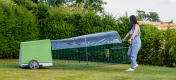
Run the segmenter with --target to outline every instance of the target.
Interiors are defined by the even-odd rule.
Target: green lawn
[[[89,65],[87,66],[81,63],[81,65],[77,64],[73,64],[72,62],[57,62],[55,66],[51,67],[44,68],[36,70],[24,69],[19,68],[18,65],[18,60],[13,60],[0,60],[0,80],[176,80],[176,68],[171,68],[163,67],[140,65],[139,66],[136,70],[135,72],[127,72],[123,71],[126,70],[131,65],[125,64],[116,64],[98,63],[89,63]]]

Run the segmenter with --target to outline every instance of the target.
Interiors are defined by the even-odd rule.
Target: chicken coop
[[[28,67],[32,69],[36,69],[40,67],[39,66],[58,66],[63,63],[73,64],[77,63],[78,64],[84,64],[88,65],[90,62],[99,63],[116,63],[120,64],[129,62],[127,54],[127,51],[128,47],[124,47],[124,43],[121,38],[117,31],[109,31],[108,32],[104,32],[91,34],[75,37],[66,39],[54,40],[48,40],[50,39],[45,40],[29,41],[25,42],[21,42],[20,49],[19,63],[20,67]]]

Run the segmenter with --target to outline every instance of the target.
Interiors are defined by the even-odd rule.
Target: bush
[[[164,34],[164,40],[165,38],[164,44],[163,53],[162,54],[164,55],[162,56],[164,65],[169,66],[176,66],[176,36],[175,38],[176,34],[176,29],[167,29]]]
[[[43,38],[58,39],[68,38],[77,36],[89,34],[94,33],[107,31],[114,30],[115,24],[115,19],[112,19],[110,16],[106,15],[105,15],[102,17],[98,15],[94,12],[89,11],[87,12],[82,11],[84,10],[75,11],[71,9],[73,8],[65,7],[60,7],[58,8],[53,8],[49,9],[49,15],[44,23],[47,25],[43,26],[42,25],[43,29],[40,31],[44,32],[42,34]],[[48,36],[52,36],[53,37],[50,37]],[[46,37],[47,34],[48,37],[47,37]],[[45,30],[44,28],[45,26]]]
[[[20,5],[26,8],[30,11],[32,11],[33,14],[37,14],[38,13],[38,9],[37,4],[36,4],[29,0],[12,0],[18,5]]]
[[[75,30],[76,28],[71,24],[69,24],[67,20],[70,16],[70,14],[61,12],[59,10],[55,11],[54,10],[50,10],[50,14],[49,12],[50,15],[45,19],[41,20],[41,22],[43,22],[42,26],[40,26],[40,33],[41,31],[40,35],[40,39],[42,38],[46,39],[44,38],[48,38],[54,40],[58,39],[69,38],[75,36]]]
[[[142,29],[141,34],[142,46],[138,56],[138,59],[139,63],[146,64],[156,65],[163,66],[163,65],[168,66],[175,66],[176,62],[176,53],[175,49],[176,50],[175,46],[176,38],[173,36],[176,36],[175,33],[176,35],[176,30],[172,29],[162,30],[157,29],[155,26],[151,25],[148,25],[144,24],[146,25],[141,25]]]
[[[163,38],[162,31],[161,31],[154,26],[152,25],[141,25],[141,38],[142,44],[139,54],[138,58],[139,62],[139,63],[148,64],[157,65],[161,65],[161,56],[163,44]]]
[[[21,6],[11,5],[5,5],[7,4],[3,3],[4,2],[0,3],[0,35],[1,36],[0,43],[1,41],[0,48],[0,58],[17,58],[19,53],[18,54],[19,50],[20,42],[25,41],[31,40],[35,40],[38,39],[38,30],[36,22],[36,19],[34,15],[33,17],[33,14]]]
[[[129,31],[130,29],[130,25],[129,18],[127,17],[120,17],[118,20],[117,25],[115,29],[118,33],[119,31],[119,35],[120,33],[122,40],[124,38]]]

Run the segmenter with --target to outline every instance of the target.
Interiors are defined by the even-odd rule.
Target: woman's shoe
[[[134,67],[135,68],[139,66],[137,63]]]
[[[134,69],[130,68],[129,69],[125,70],[129,72],[130,71],[134,71]]]

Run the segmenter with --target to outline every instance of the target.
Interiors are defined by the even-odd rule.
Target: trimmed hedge
[[[37,40],[38,38],[38,30],[36,22],[36,17],[32,15],[32,13],[25,8],[21,6],[11,5],[1,2],[3,3],[0,3],[0,36],[0,58],[17,58],[19,54],[19,50],[20,42],[24,41]]]
[[[155,27],[156,26],[151,25],[148,25],[144,24],[146,25],[141,25],[142,29],[141,33],[142,45],[141,49],[139,53],[138,58],[139,63],[146,64],[156,65],[163,66],[161,65],[170,66],[176,66],[175,63],[176,65],[176,46],[175,48],[176,44],[176,30],[174,29],[160,30]]]
[[[162,52],[163,40],[164,40],[163,38],[162,31],[156,28],[155,26],[151,25],[141,25],[142,30],[141,33],[141,37],[142,43],[141,50],[140,50],[138,58],[139,62],[139,63],[156,65],[160,65],[161,63],[162,62],[160,57],[161,57]]]

